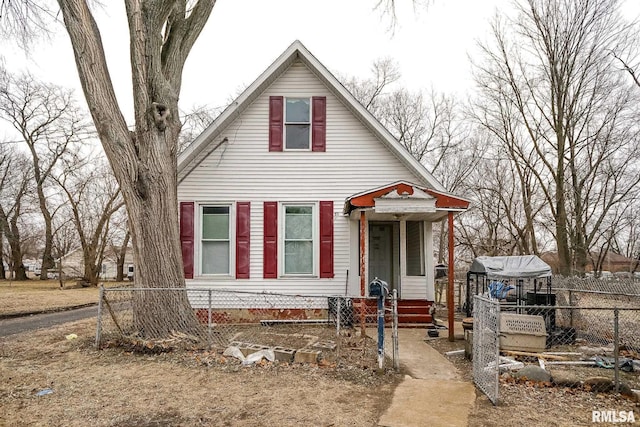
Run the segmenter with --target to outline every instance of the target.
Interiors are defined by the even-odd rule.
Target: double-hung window
[[[311,104],[309,98],[286,98],[285,107],[285,149],[290,150],[309,150],[311,137]]]
[[[315,255],[314,252],[315,230],[314,211],[315,205],[284,205],[284,274],[287,275],[310,275],[314,274]]]
[[[201,206],[202,221],[201,234],[201,274],[211,274],[226,275],[230,274],[230,253],[231,249],[230,234],[230,206]]]

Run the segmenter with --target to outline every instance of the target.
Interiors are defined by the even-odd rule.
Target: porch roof
[[[433,212],[464,211],[469,208],[470,201],[466,199],[404,181],[396,182],[355,194],[346,199],[343,212],[346,216],[356,209],[373,208],[377,211],[388,213],[395,211],[399,213],[416,212]]]

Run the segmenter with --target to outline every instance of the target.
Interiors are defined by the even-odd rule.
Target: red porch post
[[[360,215],[360,270],[360,283],[361,297],[365,297],[366,284],[365,281],[365,262],[366,258],[365,253],[365,234],[366,230],[365,223],[365,212],[361,210]]]
[[[361,332],[361,336],[365,337],[365,315],[366,305],[364,301],[366,294],[366,290],[365,275],[366,271],[365,266],[366,257],[365,248],[366,248],[365,243],[366,230],[365,221],[365,212],[363,209],[360,213],[360,281],[361,299],[360,322]]]
[[[454,342],[454,299],[454,239],[453,212],[449,210],[448,215],[448,276],[447,299],[448,321],[449,336],[448,337],[449,341]]]

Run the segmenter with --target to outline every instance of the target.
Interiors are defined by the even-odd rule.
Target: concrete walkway
[[[452,363],[425,342],[426,328],[417,329],[399,329],[399,352],[401,366],[409,373],[396,389],[390,406],[380,419],[377,425],[388,427],[441,426],[467,426],[469,413],[474,406],[476,396],[474,384],[461,380],[457,369]],[[443,336],[447,331],[440,331]]]

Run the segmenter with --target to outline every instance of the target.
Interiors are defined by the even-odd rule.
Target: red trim
[[[359,196],[351,199],[349,201],[352,206],[359,207],[374,207],[375,203],[374,199],[385,195],[397,189],[399,194],[405,193],[411,195],[413,194],[413,186],[403,183],[398,183],[381,189],[365,194]]]
[[[194,257],[194,202],[180,202],[180,238],[184,275],[185,279],[192,279],[194,276],[194,265],[193,261]]]
[[[350,205],[356,208],[367,207],[374,207],[375,203],[374,199],[381,197],[395,190],[400,194],[405,193],[409,195],[413,195],[413,187],[409,184],[401,182],[355,197],[349,199]],[[469,206],[469,201],[464,200],[451,195],[444,194],[431,189],[421,188],[421,190],[436,198],[436,208],[445,209],[467,209]]]
[[[469,201],[463,200],[451,195],[447,195],[436,191],[431,189],[423,189],[426,193],[436,197],[436,207],[439,208],[464,209],[468,208],[470,203]]]
[[[277,278],[277,254],[278,202],[264,202],[264,224],[263,261],[263,278]]]
[[[333,201],[320,201],[320,278],[334,278],[334,218]]]
[[[284,100],[283,96],[270,96],[269,101],[269,151],[283,151],[283,140]]]
[[[312,151],[317,152],[322,152],[326,151],[326,97],[322,96],[317,97],[312,97]]]
[[[448,338],[452,343],[454,340],[454,289],[454,217],[453,212],[449,211],[448,214],[448,274],[447,299],[448,321],[449,331]]]
[[[250,279],[250,202],[236,202],[236,279]]]
[[[366,233],[367,229],[366,224],[366,219],[365,212],[361,210],[360,215],[360,267],[360,296],[365,297],[366,269]]]

